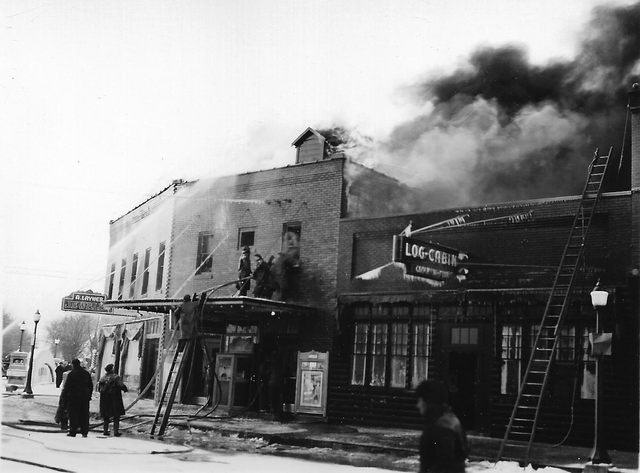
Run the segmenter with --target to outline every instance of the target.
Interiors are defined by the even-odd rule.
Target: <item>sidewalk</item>
[[[205,419],[189,420],[177,416],[194,414],[198,406],[180,405],[176,404],[172,412],[176,417],[169,422],[171,426],[190,430],[197,429],[205,432],[210,431],[223,436],[233,436],[245,439],[260,439],[266,443],[311,448],[324,448],[354,452],[367,452],[373,454],[382,454],[398,457],[414,457],[418,455],[418,443],[420,432],[416,430],[368,427],[333,424],[328,424],[317,419],[300,417],[290,422],[281,423],[262,418],[250,417],[222,417],[217,411]],[[534,444],[532,455],[538,465],[555,467],[569,471],[582,471],[590,453],[590,448],[568,446],[554,447],[544,444]],[[469,435],[470,459],[475,461],[486,460],[493,461],[498,450],[500,439]],[[609,451],[616,469],[625,473],[637,472],[637,454],[631,452]],[[53,386],[35,386],[35,403],[53,409],[57,406],[59,391]],[[147,417],[155,415],[155,407],[151,399],[142,399],[126,414]],[[94,395],[91,405],[91,413],[98,412],[98,396]],[[125,406],[135,399],[135,394],[127,393],[125,397]],[[138,434],[144,434],[143,428],[138,428]]]

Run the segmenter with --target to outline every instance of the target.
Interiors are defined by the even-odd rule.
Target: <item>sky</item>
[[[271,0],[134,1],[56,0],[50,1],[4,0],[0,5],[0,157],[3,169],[0,196],[0,305],[15,318],[29,320],[38,309],[44,321],[61,316],[60,299],[74,290],[104,290],[109,223],[176,179],[193,179],[273,167],[294,163],[293,140],[308,126],[329,127],[338,123],[377,138],[387,136],[397,124],[421,112],[423,105],[409,99],[411,87],[431,76],[456,70],[478,46],[522,45],[534,64],[573,56],[592,8],[605,2],[588,0],[459,1],[443,0],[345,0],[341,1]],[[629,4],[620,0],[606,5]]]

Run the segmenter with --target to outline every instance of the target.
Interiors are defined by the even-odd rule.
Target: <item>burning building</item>
[[[210,395],[214,371],[233,385],[226,385],[223,403],[227,408],[254,406],[259,389],[260,365],[267,357],[278,356],[283,370],[285,404],[293,404],[296,384],[296,354],[301,351],[327,352],[330,348],[334,334],[338,259],[338,221],[345,217],[404,212],[413,201],[411,189],[395,180],[350,160],[329,145],[322,134],[309,127],[292,143],[296,150],[296,164],[284,167],[192,182],[177,181],[110,224],[111,237],[105,292],[109,298],[105,306],[145,314],[126,323],[103,326],[102,363],[115,362],[129,384],[142,390],[154,378],[157,397],[177,346],[171,337],[176,321],[171,317],[182,304],[185,294],[203,302],[202,318],[197,338],[202,350],[196,350],[187,361],[192,374],[182,381],[181,402],[205,402]],[[269,269],[269,289],[256,292],[257,279],[240,280],[239,259],[248,254],[243,264],[255,272],[258,254]],[[375,188],[362,185],[376,182]],[[206,290],[206,302],[201,300]]]
[[[605,191],[588,220],[583,205],[593,189],[588,183],[584,195],[523,200],[473,206],[462,206],[414,214],[368,218],[345,218],[340,221],[338,280],[339,329],[332,355],[329,407],[331,421],[396,426],[418,426],[413,390],[422,379],[441,378],[449,387],[451,404],[469,431],[502,438],[529,368],[528,363],[534,350],[549,350],[553,355],[537,418],[536,441],[590,445],[594,435],[596,349],[591,342],[597,318],[589,295],[598,280],[609,294],[609,303],[600,310],[600,328],[612,334],[610,355],[602,356],[604,435],[613,448],[633,450],[638,449],[638,277],[640,265],[640,87],[629,93],[632,132],[631,189]],[[552,294],[563,284],[571,287],[562,322],[553,334],[542,323]],[[576,272],[569,283],[558,266],[578,247],[582,258],[566,265]],[[573,225],[589,225],[587,238],[568,241]],[[589,157],[585,156],[581,180],[588,181]],[[549,339],[548,349],[537,338],[541,331],[540,339]],[[609,172],[619,171],[615,160]]]

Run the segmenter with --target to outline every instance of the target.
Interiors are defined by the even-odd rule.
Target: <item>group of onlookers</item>
[[[91,374],[82,367],[78,358],[71,361],[71,367],[64,363],[60,363],[56,368],[56,387],[62,387],[55,419],[60,425],[63,430],[69,430],[67,436],[74,437],[79,433],[86,438],[89,430],[89,409],[94,387]],[[128,389],[114,370],[114,364],[108,364],[105,368],[105,375],[99,379],[98,390],[100,397],[100,415],[103,420],[103,435],[110,436],[109,423],[113,420],[114,436],[120,436],[119,425],[120,418],[125,412],[122,397],[122,392]]]

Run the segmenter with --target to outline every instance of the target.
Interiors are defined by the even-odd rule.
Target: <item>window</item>
[[[242,248],[246,246],[250,247],[254,246],[255,242],[255,228],[239,228],[238,245],[238,249]]]
[[[479,329],[476,327],[451,327],[451,345],[478,345],[478,337]]]
[[[301,230],[301,222],[293,222],[283,224],[282,248],[282,252],[295,260],[299,260],[300,254]]]
[[[212,271],[212,253],[213,234],[209,232],[201,232],[198,236],[196,264],[196,274],[199,274]]]
[[[430,306],[418,306],[380,304],[372,306],[365,305],[354,307],[354,332],[352,358],[351,384],[364,386],[398,388],[416,387],[419,382],[427,379],[432,345],[432,327]]]
[[[414,354],[413,357],[413,366],[412,387],[416,388],[420,382],[428,379],[429,367],[429,360],[431,356],[432,335],[431,322],[420,322],[413,325]]]
[[[151,248],[146,248],[145,253],[143,268],[143,279],[142,283],[141,294],[146,294],[148,289],[149,275],[149,270],[150,258]]]
[[[396,387],[405,388],[407,380],[407,366],[409,342],[409,327],[408,323],[393,323],[391,326],[391,345],[390,350],[391,354],[390,375],[390,387]]]
[[[592,328],[584,327],[582,335],[582,352],[583,370],[581,388],[581,399],[595,399],[596,381],[595,375],[596,367],[596,358],[591,353],[589,338],[589,334],[594,331]]]
[[[133,298],[134,297],[135,289],[135,282],[137,277],[138,255],[137,253],[134,253],[132,258],[131,269],[131,273],[129,289],[129,298]]]
[[[385,323],[381,323],[377,324],[373,324],[371,333],[372,333],[371,359],[370,386],[385,386],[386,382],[386,363],[387,341],[387,333],[388,325]]]
[[[517,394],[521,383],[522,342],[522,327],[518,325],[506,325],[502,327],[501,358],[502,362],[501,369],[501,383],[500,394]]]
[[[120,276],[119,280],[118,295],[118,300],[121,300],[123,296],[123,291],[125,282],[126,266],[127,262],[125,257],[125,259],[122,259],[121,264]]]
[[[112,299],[114,286],[114,280],[115,278],[116,266],[114,262],[111,266],[109,280],[108,296],[107,299],[110,300]]]
[[[159,246],[156,280],[155,290],[159,292],[162,288],[163,276],[164,268],[165,246],[165,242],[161,242]]]
[[[562,327],[561,326],[555,353],[555,360],[558,362],[575,360],[576,338],[576,329],[574,325],[569,327]],[[552,349],[553,348],[554,340],[554,328],[545,328],[540,336],[544,338],[538,342],[538,347]],[[537,334],[540,329],[538,325],[533,325],[531,331],[531,348],[535,347],[535,343]]]

